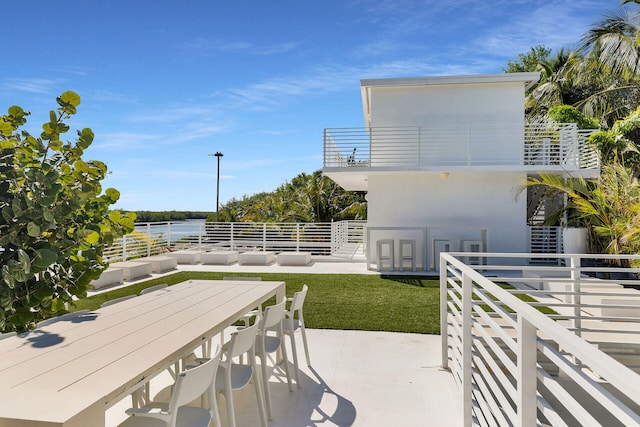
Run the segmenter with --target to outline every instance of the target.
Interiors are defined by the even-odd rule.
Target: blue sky
[[[0,110],[16,104],[31,112],[28,129],[38,134],[57,96],[68,89],[77,92],[83,101],[71,122],[70,140],[78,129],[90,127],[97,136],[85,156],[106,162],[111,172],[103,185],[117,188],[122,196],[116,207],[129,210],[216,210],[216,158],[207,155],[220,151],[225,155],[221,161],[220,202],[274,189],[302,172],[310,173],[322,168],[322,134],[325,127],[363,127],[359,79],[500,73],[508,60],[540,43],[550,48],[574,47],[588,28],[620,4],[619,0],[454,0],[281,0],[265,1],[159,0],[59,1],[32,0],[24,2],[10,1],[2,4],[4,23],[0,28],[3,51],[0,73]]]

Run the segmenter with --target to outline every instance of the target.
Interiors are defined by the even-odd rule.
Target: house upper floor
[[[526,86],[538,81],[539,73],[511,73],[495,75],[436,77],[410,79],[390,79],[362,80],[361,87],[365,127],[325,129],[323,172],[344,187],[351,190],[366,190],[366,178],[370,173],[409,172],[418,171],[444,173],[459,170],[516,171],[537,172],[579,173],[584,177],[595,176],[599,173],[599,161],[597,153],[587,142],[590,131],[578,130],[575,124],[540,123],[532,124],[525,123],[524,102]]]

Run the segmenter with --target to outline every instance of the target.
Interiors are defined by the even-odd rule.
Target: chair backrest
[[[216,354],[201,364],[183,371],[178,374],[172,393],[169,405],[169,412],[171,415],[171,421],[170,426],[175,426],[178,409],[181,406],[189,404],[209,390],[210,394],[214,395],[213,386],[218,368],[221,350],[219,346]]]
[[[168,287],[168,285],[166,284],[161,284],[153,286],[144,289],[140,291],[139,295],[143,295],[152,292]]]
[[[37,323],[36,324],[36,328],[49,325],[61,321],[72,320],[72,319],[80,316],[91,311],[85,308],[84,310],[80,310],[75,312],[67,313],[56,317],[45,319]]]
[[[248,277],[232,276],[225,276],[224,275],[223,280],[229,280],[248,281],[262,281],[262,278],[260,277],[252,276]]]
[[[100,306],[100,308],[101,308],[118,303],[136,297],[136,295],[129,295],[117,298],[107,301],[103,302]]]
[[[281,303],[266,307],[264,311],[264,314],[260,322],[259,328],[261,332],[266,330],[278,324],[284,317],[286,301],[284,299]]]
[[[308,287],[305,283],[301,291],[294,293],[293,299],[290,308],[290,312],[292,313],[299,310],[302,310],[303,305],[305,300],[308,289]]]
[[[17,335],[16,332],[8,332],[0,334],[0,340],[12,337]]]
[[[255,344],[258,328],[258,324],[257,322],[252,325],[232,333],[228,351],[225,360],[228,361],[232,358],[239,356],[251,350]]]

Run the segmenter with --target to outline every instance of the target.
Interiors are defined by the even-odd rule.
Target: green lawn
[[[356,330],[369,330],[434,334],[439,334],[439,281],[434,278],[344,274],[289,274],[267,273],[251,274],[241,273],[237,276],[260,276],[263,280],[282,281],[286,282],[288,296],[301,289],[304,284],[310,286],[304,308],[306,326],[310,328]],[[122,296],[139,293],[141,289],[161,283],[172,285],[190,279],[207,279],[214,280],[233,275],[228,273],[202,272],[181,272],[103,293],[78,301],[75,310],[84,309],[97,309],[102,302]]]

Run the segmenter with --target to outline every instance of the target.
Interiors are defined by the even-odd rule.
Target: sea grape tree
[[[17,106],[10,107],[6,115],[0,116],[0,331],[24,331],[30,329],[39,320],[64,311],[72,304],[74,296],[85,296],[91,280],[97,278],[107,265],[102,257],[105,248],[117,237],[132,230],[135,217],[108,209],[119,199],[119,191],[110,188],[103,191],[101,184],[107,173],[106,164],[96,160],[82,160],[83,153],[92,143],[95,134],[88,128],[78,131],[74,141],[62,141],[61,136],[70,130],[66,122],[76,111],[81,99],[76,93],[68,91],[57,97],[58,109],[50,111],[49,121],[43,124],[40,136],[36,138],[23,128],[30,113]]]

